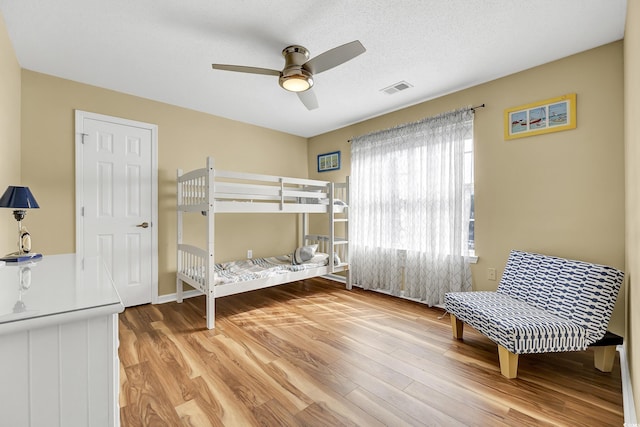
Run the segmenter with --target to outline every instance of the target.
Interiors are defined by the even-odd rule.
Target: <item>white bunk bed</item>
[[[212,158],[208,156],[206,167],[185,173],[178,169],[177,176],[177,272],[176,290],[178,303],[183,302],[183,281],[206,295],[206,316],[208,329],[215,328],[215,298],[221,297],[318,276],[341,272],[346,273],[346,289],[352,289],[349,268],[348,228],[349,183],[333,183],[324,181],[253,174],[216,170]],[[215,264],[214,251],[214,215],[222,213],[278,213],[300,213],[303,218],[303,237],[301,247],[317,245],[317,253],[327,256],[315,256],[306,263],[294,266],[286,256],[245,260],[233,263]],[[183,243],[183,214],[190,212],[201,213],[207,217],[206,249]],[[328,214],[328,235],[307,234],[309,213]],[[341,237],[336,236],[336,223],[343,223]],[[237,270],[244,265],[250,268],[246,274],[240,274]]]

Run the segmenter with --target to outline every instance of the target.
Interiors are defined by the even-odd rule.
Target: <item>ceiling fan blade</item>
[[[329,50],[315,57],[303,64],[303,67],[313,74],[317,74],[330,69],[350,60],[365,52],[366,50],[362,44],[357,40],[353,41]]]
[[[256,67],[242,66],[235,65],[217,64],[212,64],[212,68],[215,69],[227,71],[241,72],[255,74],[271,75],[278,76],[280,75],[280,71],[276,70]]]
[[[302,92],[297,92],[298,97],[308,110],[313,110],[318,108],[318,102],[315,94],[311,88],[307,90]]]

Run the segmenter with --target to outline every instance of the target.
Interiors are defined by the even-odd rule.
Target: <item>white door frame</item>
[[[131,126],[149,130],[151,134],[151,205],[151,224],[152,266],[151,273],[152,287],[151,304],[158,304],[158,219],[158,125],[78,110],[75,111],[75,195],[76,204],[75,208],[76,220],[76,254],[84,254],[84,233],[82,209],[84,205],[83,194],[83,122],[85,118],[113,123],[127,126]]]

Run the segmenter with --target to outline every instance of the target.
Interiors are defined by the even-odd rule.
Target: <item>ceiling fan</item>
[[[314,75],[335,67],[356,57],[366,51],[360,41],[356,40],[327,51],[309,60],[309,51],[304,47],[297,45],[289,46],[283,49],[282,54],[285,59],[285,65],[283,71],[256,67],[220,64],[212,64],[212,69],[278,76],[280,86],[288,91],[295,92],[307,109],[312,110],[318,108],[317,98],[311,89],[314,83]]]

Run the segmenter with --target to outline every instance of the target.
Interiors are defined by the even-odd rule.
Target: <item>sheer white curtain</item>
[[[377,289],[422,300],[431,305],[443,303],[445,292],[471,290],[471,273],[464,256],[467,252],[470,208],[470,192],[464,181],[464,154],[465,140],[473,138],[473,112],[469,107],[387,130],[355,138],[351,141],[351,176],[350,229],[352,274],[355,283],[367,289]]]

